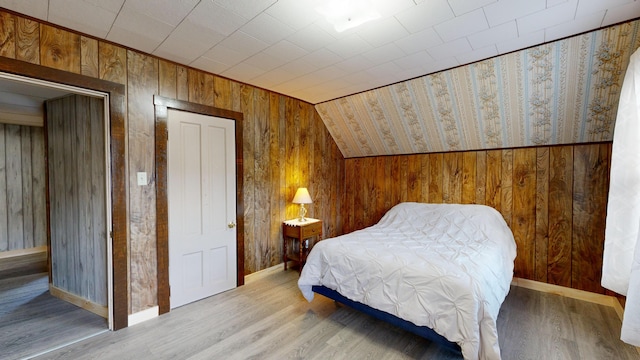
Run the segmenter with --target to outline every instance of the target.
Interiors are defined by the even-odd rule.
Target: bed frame
[[[336,291],[323,286],[313,285],[312,291],[338,302],[393,325],[427,339],[451,351],[461,354],[461,350],[459,345],[450,341],[430,328],[423,326],[418,326],[408,321],[383,311],[375,309],[359,302],[348,299]]]

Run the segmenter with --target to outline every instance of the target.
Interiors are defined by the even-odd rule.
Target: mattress
[[[465,359],[500,359],[500,353],[496,322],[500,307],[509,291],[516,251],[516,245],[512,233],[499,212],[490,207],[478,205],[401,203],[389,210],[378,223],[368,228],[318,242],[310,252],[298,282],[301,292],[309,302],[313,299],[312,285],[320,285],[335,290],[347,298],[391,314],[420,326],[427,326],[459,346]]]

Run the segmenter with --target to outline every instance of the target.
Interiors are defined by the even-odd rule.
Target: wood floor
[[[291,270],[284,272],[281,267],[274,267],[247,277],[245,286],[180,308],[152,320],[115,332],[108,332],[43,355],[37,359],[346,359],[461,359],[460,355],[446,351],[423,339],[340,305],[319,295],[310,303],[305,302],[297,288],[298,273]],[[619,341],[620,322],[612,308],[512,286],[511,292],[502,307],[498,324],[503,359],[640,359],[637,349]]]
[[[10,278],[0,280],[0,359],[6,360],[19,359],[25,359],[57,347],[107,331],[108,327],[106,319],[50,295],[48,291],[48,277],[47,273],[43,273]]]

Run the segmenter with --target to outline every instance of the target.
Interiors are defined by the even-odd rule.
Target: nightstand
[[[307,218],[305,222],[301,222],[297,219],[287,220],[283,222],[283,251],[284,269],[287,270],[287,264],[289,260],[298,262],[300,272],[306,261],[306,257],[313,246],[312,238],[317,236],[317,241],[321,240],[322,232],[322,220]],[[288,250],[288,244],[290,240],[292,245],[290,250]]]

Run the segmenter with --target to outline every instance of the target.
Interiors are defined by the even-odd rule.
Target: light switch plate
[[[145,172],[137,172],[137,184],[140,186],[145,186],[148,184],[147,181],[147,173]]]

